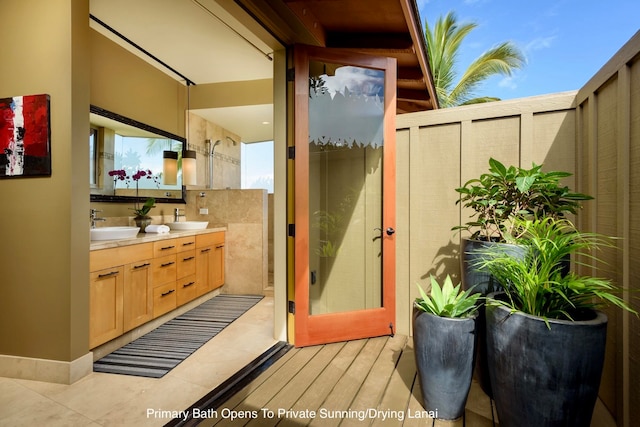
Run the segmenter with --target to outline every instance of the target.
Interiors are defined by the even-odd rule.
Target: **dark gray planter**
[[[453,420],[459,418],[463,415],[472,379],[474,363],[476,338],[476,326],[477,312],[474,317],[459,319],[438,317],[413,307],[413,338],[416,364],[420,381],[424,408],[428,411],[434,411],[438,419]]]
[[[543,319],[517,312],[510,315],[510,309],[500,306],[486,305],[487,357],[492,388],[500,425],[504,427],[537,427],[542,426],[589,427],[598,392],[603,365],[606,339],[607,316],[603,313],[593,311],[593,320],[577,321],[548,320],[552,329],[548,329]]]
[[[461,270],[461,278],[462,288],[466,290],[473,287],[475,291],[479,292],[485,296],[502,288],[486,269],[480,269],[476,265],[484,256],[478,251],[495,246],[500,245],[508,252],[517,257],[524,256],[525,247],[510,244],[486,241],[474,240],[463,238],[461,240],[461,254],[460,258]],[[485,314],[484,303],[479,307],[478,328],[478,340],[476,356],[475,376],[482,390],[491,398],[493,394],[490,381],[486,349]]]

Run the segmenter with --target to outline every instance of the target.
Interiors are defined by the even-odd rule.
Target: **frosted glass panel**
[[[382,203],[383,117],[384,71],[312,61],[310,65],[309,134],[310,271],[309,306],[312,315],[382,307],[381,253]]]

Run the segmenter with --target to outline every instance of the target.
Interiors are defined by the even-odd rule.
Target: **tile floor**
[[[273,297],[267,297],[255,306],[161,379],[153,379],[111,374],[93,373],[71,385],[65,385],[25,380],[0,378],[0,426],[45,426],[49,427],[102,426],[162,426],[171,419],[156,417],[147,411],[183,411],[274,344],[273,333]]]

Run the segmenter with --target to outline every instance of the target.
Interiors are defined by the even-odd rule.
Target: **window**
[[[269,193],[273,193],[274,189],[274,170],[273,141],[268,141],[257,143],[243,143],[241,155],[242,161],[241,184],[241,189],[266,189]]]

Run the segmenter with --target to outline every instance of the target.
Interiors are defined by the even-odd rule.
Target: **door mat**
[[[94,362],[93,372],[109,373],[156,378],[160,378],[180,363],[261,300],[263,296],[231,295],[218,295],[187,312],[169,321],[125,346]]]

